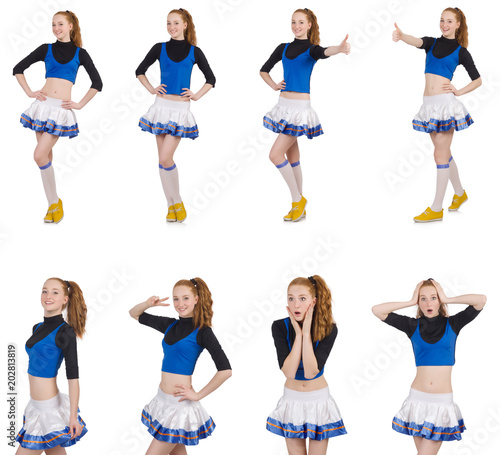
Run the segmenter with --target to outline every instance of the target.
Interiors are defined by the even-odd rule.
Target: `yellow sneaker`
[[[288,213],[288,214],[283,217],[283,220],[286,221],[292,221],[292,214],[294,209],[293,206],[292,207]],[[304,213],[303,217],[305,218],[306,216],[306,212],[304,209]]]
[[[183,202],[181,202],[174,205],[174,208],[176,219],[178,222],[182,222],[186,219],[187,215]]]
[[[443,218],[443,208],[441,211],[437,212],[432,211],[429,206],[421,215],[414,217],[414,221],[417,222],[422,222],[441,221]]]
[[[172,205],[168,207],[168,213],[166,217],[166,221],[169,222],[176,222],[177,220],[174,208],[174,205]]]
[[[468,197],[465,191],[465,189],[463,193],[460,197],[455,194],[453,198],[452,204],[448,207],[449,212],[450,211],[458,211],[462,204],[468,200]]]
[[[44,218],[44,223],[52,223],[54,222],[52,212],[53,209],[55,208],[56,204],[52,204],[48,209],[46,214]]]
[[[300,201],[297,203],[292,203],[293,212],[292,213],[292,221],[295,222],[299,220],[303,217],[304,217],[305,212],[305,208],[307,204],[307,200],[302,196]]]
[[[64,215],[63,206],[61,199],[59,199],[57,204],[54,204],[49,207],[49,209],[55,205],[55,206],[52,211],[53,222],[57,224],[61,221]]]

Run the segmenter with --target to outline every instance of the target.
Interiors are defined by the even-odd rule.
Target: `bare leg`
[[[187,453],[186,446],[182,444],[177,444],[174,449],[170,452],[170,455],[187,455]]]
[[[413,439],[418,453],[419,449],[420,451],[421,442],[423,438],[421,437],[414,436]]]
[[[159,441],[155,439],[153,439],[146,453],[146,455],[166,455],[171,454],[173,450],[176,446],[178,444],[163,442]]]
[[[66,452],[65,448],[58,446],[51,449],[46,449],[45,451],[46,455],[65,455],[66,453]]]
[[[300,193],[302,194],[302,172],[300,162],[300,153],[297,140],[295,140],[286,153],[286,157],[290,164],[291,164],[295,179]]]
[[[59,198],[57,194],[54,169],[51,163],[53,154],[52,149],[59,137],[48,133],[36,132],[37,145],[34,154],[35,161],[40,169],[43,185],[49,206],[58,202]]]
[[[180,137],[176,137],[171,135],[164,134],[156,136],[159,156],[159,162],[163,167],[168,168],[174,165],[173,157],[181,139]]]
[[[306,443],[305,439],[291,438],[285,438],[288,452],[289,455],[307,455],[306,444]]]
[[[434,147],[434,157],[437,167],[437,177],[435,198],[431,206],[431,210],[436,211],[441,211],[446,189],[450,175],[449,162],[451,155],[451,145],[454,130],[452,129],[446,132],[438,133],[434,132],[430,134]]]
[[[43,453],[43,450],[33,450],[24,448],[20,446],[18,446],[18,448],[16,452],[16,455],[39,455]]]
[[[166,134],[156,135],[159,157],[159,162],[162,167],[159,171],[163,189],[167,200],[168,206],[172,206],[176,203],[180,203],[181,199],[179,189],[178,171],[173,160],[174,153],[180,141],[181,137],[175,137]]]
[[[442,443],[442,441],[436,441],[428,440],[423,438],[419,438],[423,440],[420,442],[420,446],[418,449],[418,455],[437,455]]]
[[[311,440],[310,438],[309,443],[309,455],[326,455],[327,451],[328,443],[329,439],[326,439],[321,441]]]
[[[302,196],[301,196],[293,170],[291,166],[286,159],[286,154],[297,140],[295,137],[283,134],[279,134],[270,151],[270,159],[277,167],[289,188],[293,202],[299,202]],[[292,149],[292,155],[293,153],[293,147]]]

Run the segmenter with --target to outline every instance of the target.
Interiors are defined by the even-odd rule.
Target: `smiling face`
[[[189,287],[185,286],[178,286],[173,288],[173,301],[175,310],[176,310],[181,318],[188,318],[194,316],[194,310],[195,306],[198,301],[198,296],[194,295]]]
[[[171,37],[175,40],[184,40],[184,32],[187,27],[187,22],[184,22],[181,16],[175,13],[170,13],[167,18],[167,30]]]
[[[455,34],[458,29],[461,23],[457,21],[455,14],[449,11],[444,11],[441,16],[440,23],[440,27],[442,34],[445,38],[451,39],[455,39]]]
[[[63,309],[68,301],[68,297],[64,295],[63,288],[59,281],[55,280],[49,280],[44,283],[41,295],[41,303],[44,310],[44,316],[49,317],[61,314]]]
[[[439,310],[441,305],[435,286],[421,286],[419,293],[419,307],[422,312],[424,316],[431,318],[439,315]]]
[[[53,33],[56,37],[58,41],[66,42],[70,42],[70,33],[73,28],[73,24],[70,23],[64,15],[58,14],[53,17],[52,26]]]
[[[305,14],[301,13],[294,13],[292,17],[291,28],[294,34],[296,39],[307,39],[307,31],[311,28],[312,24],[308,20]]]
[[[309,306],[316,303],[316,298],[311,295],[307,287],[302,285],[291,285],[288,290],[288,306],[296,321],[301,323],[304,319]]]

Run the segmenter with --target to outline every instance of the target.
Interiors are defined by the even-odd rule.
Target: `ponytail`
[[[79,21],[77,17],[73,12],[67,10],[65,11],[60,11],[54,14],[54,16],[59,15],[64,15],[68,22],[74,26],[70,32],[70,39],[73,44],[78,47],[82,48],[82,41],[81,32],[79,24]]]
[[[87,313],[87,309],[81,288],[79,286],[75,281],[67,281],[54,277],[47,280],[57,280],[61,285],[64,295],[69,298],[67,304],[63,306],[63,310],[67,309],[67,322],[74,330],[77,336],[81,339],[85,332],[85,328]]]
[[[174,288],[178,286],[184,286],[189,288],[194,296],[198,296],[198,301],[194,308],[194,327],[200,328],[207,327],[211,327],[213,314],[212,306],[213,304],[211,293],[207,285],[201,278],[198,277],[190,280],[179,280],[174,286]]]
[[[180,8],[181,9],[176,9],[172,10],[169,14],[177,14],[182,17],[183,22],[187,23],[187,26],[184,32],[184,37],[188,43],[195,46],[197,45],[197,41],[195,27],[192,17],[188,11],[184,9]]]
[[[306,15],[308,22],[311,23],[311,27],[308,31],[307,36],[308,40],[314,45],[320,45],[320,35],[318,22],[316,17],[314,13],[309,9],[305,8],[306,9],[298,9],[293,13],[301,13]]]
[[[320,341],[326,337],[332,330],[335,324],[332,312],[332,298],[330,290],[323,278],[318,275],[315,275],[308,278],[299,277],[294,279],[289,285],[288,288],[295,285],[305,286],[308,290],[311,296],[316,297],[316,303],[314,308],[311,332],[313,342]]]
[[[442,12],[448,11],[454,14],[457,21],[461,24],[456,31],[456,38],[460,46],[467,48],[468,46],[468,27],[466,22],[466,18],[462,10],[455,8],[449,7]]]

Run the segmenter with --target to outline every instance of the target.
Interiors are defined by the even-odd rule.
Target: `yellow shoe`
[[[44,218],[44,222],[47,223],[52,223],[54,222],[52,212],[53,209],[55,208],[56,204],[51,204],[53,205],[50,205]]]
[[[52,210],[52,212],[53,222],[57,224],[61,221],[64,215],[62,202],[60,198],[58,202],[58,203],[50,206],[49,209],[54,206],[56,207]]]
[[[183,202],[181,202],[174,205],[174,208],[176,219],[178,222],[182,222],[186,219],[187,215]]]
[[[294,209],[293,206],[292,207],[288,213],[288,214],[283,217],[283,220],[286,221],[292,221],[292,214]],[[304,209],[304,213],[303,217],[305,218],[306,216],[306,212]],[[298,204],[297,202],[296,204]]]
[[[166,221],[169,222],[176,222],[177,220],[174,208],[174,205],[172,205],[168,207],[168,213],[166,217]]]
[[[417,222],[422,222],[441,221],[443,218],[443,208],[441,211],[437,212],[432,211],[429,206],[421,215],[414,217],[414,221]]]
[[[455,194],[453,198],[452,204],[448,207],[449,212],[450,211],[458,211],[458,210],[462,204],[468,200],[468,197],[465,191],[465,189],[463,193],[460,197]]]
[[[299,220],[303,217],[304,217],[305,212],[305,208],[307,204],[307,200],[302,196],[300,201],[297,203],[292,203],[293,212],[292,213],[292,221],[295,222]]]

